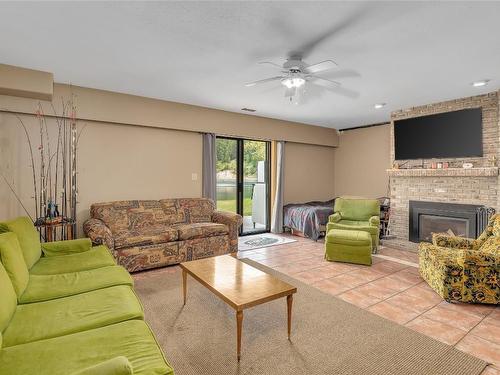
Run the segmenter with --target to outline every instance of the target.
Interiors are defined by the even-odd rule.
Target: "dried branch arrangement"
[[[36,111],[36,117],[38,125],[38,136],[32,138],[24,121],[19,115],[15,115],[24,132],[28,144],[35,211],[33,216],[22,203],[15,190],[13,184],[10,184],[6,177],[2,176],[12,192],[25,211],[32,219],[35,225],[41,229],[45,229],[49,226],[54,227],[60,227],[61,239],[71,239],[76,231],[76,209],[78,192],[77,185],[77,153],[80,134],[77,128],[76,109],[73,99],[66,101],[62,100],[62,113],[58,114],[52,104],[53,115],[46,116],[40,103]],[[56,122],[47,123],[48,118],[52,119]],[[52,126],[56,126],[56,133],[53,129],[48,129]],[[42,237],[47,237],[42,230]]]

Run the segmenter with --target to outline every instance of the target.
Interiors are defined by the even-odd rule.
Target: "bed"
[[[288,204],[284,206],[284,227],[291,230],[293,234],[297,232],[299,234],[316,241],[325,231],[329,216],[334,213],[333,208],[335,199],[327,201],[315,201],[298,204]]]

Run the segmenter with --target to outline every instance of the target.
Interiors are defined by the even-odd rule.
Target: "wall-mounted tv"
[[[395,120],[394,126],[395,160],[445,158],[474,157],[483,156],[482,137],[482,108],[473,108],[456,111],[400,120]]]

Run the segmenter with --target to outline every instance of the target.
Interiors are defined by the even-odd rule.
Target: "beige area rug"
[[[182,307],[181,274],[178,267],[139,276],[136,281],[136,290],[145,308],[146,318],[177,375],[222,375],[226,374],[257,375],[323,374],[374,375],[471,375],[480,374],[486,365],[484,361],[462,352],[450,346],[389,321],[252,261],[244,260],[249,264],[277,276],[299,288],[294,298],[292,334],[291,341],[286,338],[286,303],[284,298],[246,310],[244,314],[243,325],[242,358],[239,364],[236,359],[236,324],[235,311],[188,275],[188,298],[186,306]]]

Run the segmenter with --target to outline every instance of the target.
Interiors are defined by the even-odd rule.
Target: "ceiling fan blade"
[[[328,79],[349,78],[354,78],[361,77],[360,73],[352,69],[340,69],[325,74],[327,75]]]
[[[321,62],[307,66],[305,70],[307,72],[305,73],[310,73],[312,74],[322,72],[327,70],[332,69],[338,66],[337,63],[332,60],[326,60]]]
[[[313,75],[307,75],[306,78],[315,80],[312,82],[325,87],[337,87],[341,86],[341,83],[336,81],[331,80]]]
[[[267,61],[262,61],[264,62],[258,62],[259,65],[271,65],[280,69],[284,68],[283,67],[275,63]]]
[[[354,28],[357,24],[369,14],[373,7],[372,5],[363,5],[342,20],[314,38],[307,41],[296,49],[289,52],[287,56],[291,59],[305,59],[318,45],[334,36],[338,37],[343,31]]]
[[[276,77],[272,77],[256,81],[250,82],[245,84],[246,87],[249,87],[264,83],[280,80],[286,77],[282,76],[274,76]]]
[[[323,87],[337,94],[354,99],[359,97],[359,93],[355,91],[342,87],[340,83],[333,81],[328,80],[323,78],[312,76],[310,80],[308,80],[309,83]]]

